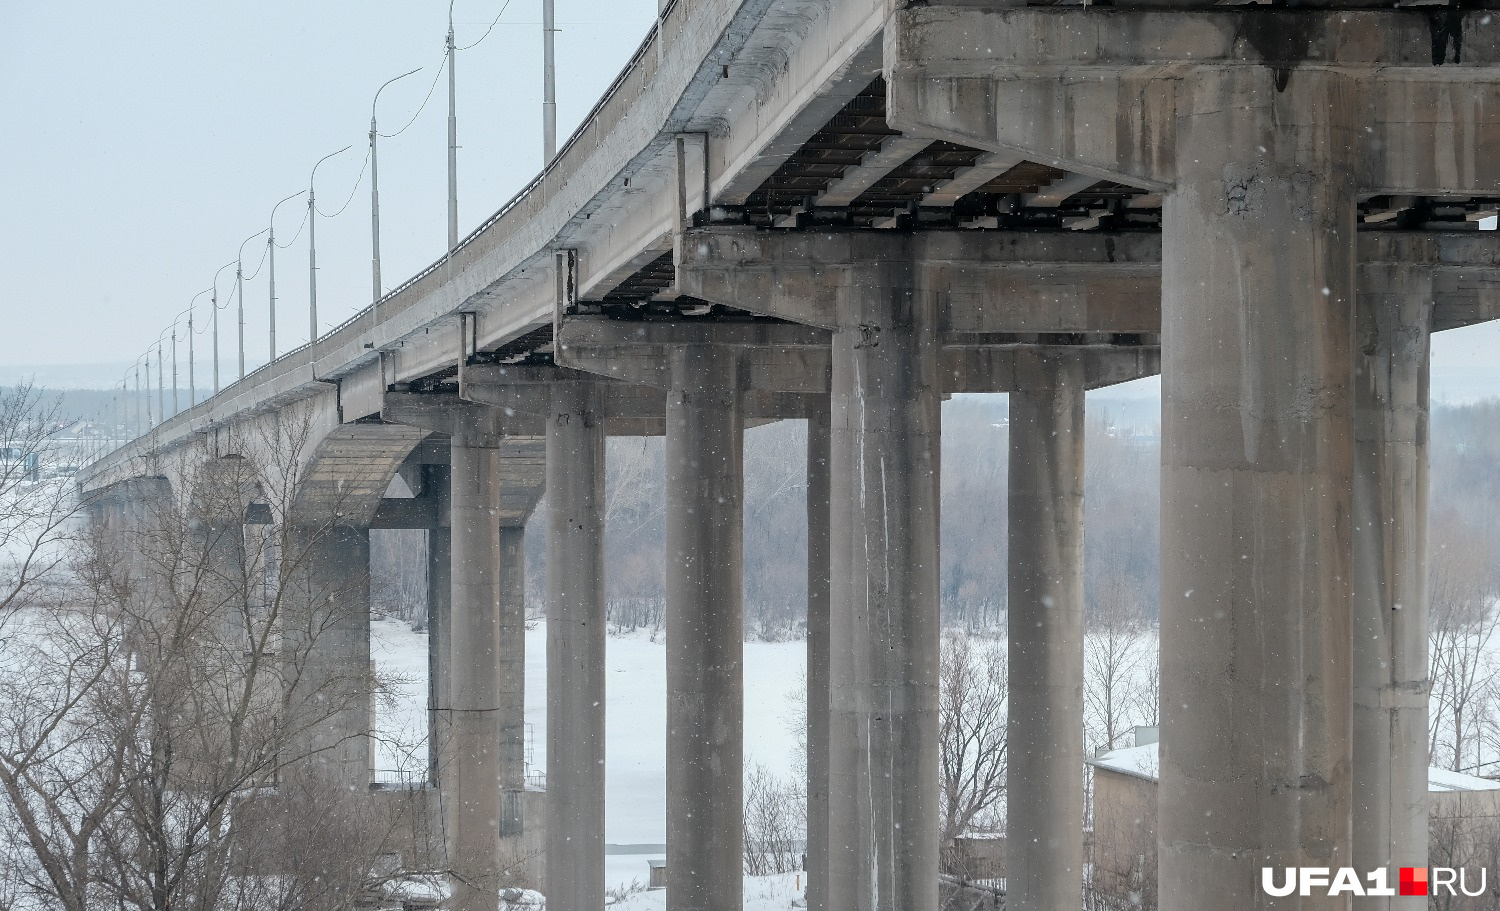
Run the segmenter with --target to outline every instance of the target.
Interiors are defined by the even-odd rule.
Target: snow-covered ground
[[[654,643],[646,633],[610,637],[607,642],[606,841],[613,845],[639,844],[656,845],[665,843],[665,754],[666,740],[665,643],[660,635]],[[747,768],[760,763],[781,776],[794,772],[798,738],[792,728],[805,672],[805,643],[745,643],[745,744]],[[404,678],[400,699],[378,709],[377,724],[382,737],[402,732],[419,737],[426,727],[428,637],[393,619],[372,623],[373,652],[379,671]],[[533,727],[535,768],[545,769],[546,681],[546,625],[537,623],[526,635],[526,718]],[[606,879],[610,886],[648,879],[648,859],[662,856],[661,852],[607,856]],[[397,746],[383,738],[377,748],[377,769],[402,768],[403,755],[425,759],[425,747]],[[751,905],[748,879],[746,908],[785,908],[789,905]],[[655,904],[618,906],[635,911],[656,908]]]
[[[793,907],[793,899],[801,899],[803,882],[800,874],[783,874],[771,876],[757,877],[746,876],[744,882],[744,911],[787,911]],[[663,911],[666,907],[666,890],[638,892],[611,906],[611,911]]]

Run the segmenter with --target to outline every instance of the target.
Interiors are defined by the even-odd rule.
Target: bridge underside
[[[1086,390],[1161,373],[1163,399],[1160,907],[1262,908],[1258,867],[1426,866],[1426,504],[1429,335],[1500,316],[1500,243],[1477,226],[1500,210],[1500,23],[1469,7],[1030,6],[962,0],[922,3],[683,0],[666,13],[656,41],[710,42],[674,113],[599,192],[504,274],[486,273],[481,231],[456,259],[458,299],[417,335],[366,327],[379,362],[357,354],[337,390],[338,441],[308,467],[304,499],[361,498],[343,526],[428,528],[434,655],[434,768],[448,820],[457,907],[492,909],[505,837],[539,830],[519,814],[523,637],[521,535],[538,496],[548,495],[548,750],[545,856],[554,911],[597,911],[604,903],[604,441],[607,435],[665,435],[668,491],[668,878],[673,909],[724,909],[742,905],[741,447],[746,425],[790,418],[808,421],[808,908],[937,911],[939,882],[937,732],[940,401],[955,392],[1010,394],[1008,907],[1082,908],[1083,428]],[[744,121],[775,124],[751,151],[741,151]],[[378,497],[399,471],[416,497]],[[616,93],[579,135],[627,103]]]

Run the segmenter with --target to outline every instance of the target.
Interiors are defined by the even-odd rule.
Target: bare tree
[[[805,838],[805,808],[802,791],[795,780],[779,777],[760,763],[746,775],[744,795],[743,844],[744,872],[749,875],[765,875],[787,873],[800,869],[800,848]]]
[[[1086,743],[1091,752],[1116,748],[1136,723],[1148,723],[1141,712],[1148,700],[1142,691],[1148,687],[1149,663],[1156,646],[1146,622],[1142,607],[1133,597],[1133,593],[1126,580],[1106,578],[1101,583],[1087,626],[1084,647],[1084,698]]]
[[[364,608],[326,581],[302,584],[321,535],[335,534],[334,511],[318,521],[302,514],[295,533],[289,521],[306,425],[279,430],[283,446],[265,467],[240,458],[179,467],[190,495],[172,497],[159,487],[135,499],[131,521],[113,521],[80,540],[71,553],[68,582],[17,615],[26,635],[13,638],[0,660],[0,867],[18,872],[20,892],[38,906],[68,909],[286,909],[348,907],[358,894],[403,871],[375,860],[390,851],[397,819],[361,788],[355,792],[318,771],[314,760],[337,745],[320,734],[339,713],[358,711],[372,689],[368,668],[320,668],[317,654],[328,632],[368,617],[343,615]],[[273,535],[245,534],[245,499],[251,490],[282,520]]]
[[[976,824],[992,829],[999,827],[998,809],[1005,792],[1007,768],[1006,711],[1007,687],[1006,651],[1002,642],[973,639],[957,631],[944,635],[941,650],[942,665],[939,686],[939,762],[942,799],[940,844],[949,851],[955,839]]]
[[[5,633],[7,622],[15,612],[35,599],[56,580],[66,561],[66,547],[77,505],[69,484],[61,480],[44,480],[45,471],[62,457],[52,434],[60,419],[59,404],[30,385],[0,388],[0,637]]]
[[[1491,547],[1480,532],[1450,512],[1434,515],[1429,535],[1429,660],[1432,685],[1429,742],[1430,761],[1459,771],[1477,763],[1479,739],[1493,711],[1496,666],[1491,653],[1500,621],[1494,609],[1495,581],[1490,564]]]

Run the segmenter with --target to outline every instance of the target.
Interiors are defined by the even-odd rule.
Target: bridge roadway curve
[[[543,487],[549,492],[549,791],[545,842],[551,907],[594,911],[602,903],[602,444],[605,434],[666,434],[669,489],[669,901],[674,911],[740,905],[739,452],[747,422],[809,419],[810,548],[809,651],[809,708],[809,908],[934,911],[937,902],[936,629],[938,402],[947,392],[1011,392],[1009,897],[1016,909],[1080,907],[1083,796],[1071,768],[1081,767],[1083,390],[1163,371],[1163,764],[1159,846],[1162,908],[1260,908],[1258,866],[1425,866],[1425,609],[1422,556],[1429,333],[1500,316],[1500,244],[1474,229],[1500,207],[1500,17],[1477,5],[1408,8],[1344,2],[1275,7],[1157,2],[1104,7],[963,0],[675,0],[606,95],[544,173],[444,257],[329,334],[284,356],[81,470],[84,491],[124,493],[139,476],[172,476],[190,455],[221,457],[279,440],[278,416],[307,414],[302,473],[287,520],[332,507],[341,528],[442,527],[434,585],[439,697],[456,742],[502,740],[501,751],[458,751],[443,787],[459,908],[490,905],[500,859],[487,827],[502,802],[452,783],[516,777],[515,591],[512,569],[523,524]],[[347,630],[338,660],[368,660],[368,634]],[[341,747],[338,775],[363,776],[369,754]],[[419,496],[402,503],[385,494],[398,473]]]

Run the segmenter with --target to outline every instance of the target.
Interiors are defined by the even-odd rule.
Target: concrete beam
[[[813,327],[784,323],[684,322],[636,322],[597,317],[568,317],[558,329],[559,351],[571,367],[639,386],[657,389],[655,405],[660,414],[662,390],[671,388],[670,353],[684,347],[717,347],[731,352],[739,364],[735,374],[740,392],[746,394],[747,417],[802,417],[801,412],[789,416],[785,410],[795,404],[795,393],[827,393],[829,364],[828,332]]]
[[[886,176],[931,145],[931,140],[897,135],[893,135],[883,141],[879,149],[865,154],[860,164],[846,169],[840,178],[829,185],[825,192],[815,199],[814,204],[825,207],[838,207],[847,206]]]
[[[982,155],[973,166],[959,170],[952,179],[942,182],[920,200],[920,205],[934,207],[948,207],[992,180],[1001,176],[1024,160],[1018,155],[988,152]]]
[[[1038,356],[1071,356],[1080,361],[1085,389],[1096,389],[1159,374],[1161,367],[1160,347],[1101,347],[1033,344],[1006,348],[991,347],[943,350],[941,364],[941,381],[944,394],[1014,392],[1028,389],[1027,364]]]
[[[773,232],[711,227],[687,232],[677,279],[684,294],[765,315],[830,328],[867,293],[871,270],[892,260],[913,264],[913,289],[931,297],[936,307],[939,332],[1155,332],[1160,326],[1159,238],[1144,234],[1107,237],[1061,233],[1056,234],[937,231],[902,234],[863,231]]]
[[[1085,174],[1068,174],[1046,185],[1036,192],[1025,195],[1024,200],[1025,205],[1036,207],[1056,208],[1068,199],[1099,182],[1096,176]]]
[[[1435,42],[1431,18],[1422,10],[1271,10],[1241,6],[1194,10],[1019,8],[924,5],[896,10],[887,24],[885,50],[889,123],[903,132],[1013,154],[1078,173],[1164,190],[1176,184],[1179,161],[1177,118],[1183,110],[1208,110],[1231,102],[1204,73],[1237,69],[1256,72],[1281,84],[1315,82],[1328,70],[1354,75],[1339,102],[1363,126],[1346,139],[1358,151],[1349,164],[1361,189],[1371,192],[1433,195],[1500,190],[1500,163],[1479,151],[1500,145],[1500,122],[1484,113],[1500,105],[1500,29],[1482,9],[1459,13],[1462,55],[1454,42]],[[1313,117],[1314,104],[1296,117]]]
[[[678,280],[686,294],[741,309],[820,326],[832,325],[837,300],[862,294],[861,269],[904,254],[919,257],[916,288],[937,298],[945,348],[986,343],[973,337],[989,333],[1158,333],[1161,326],[1160,235],[1079,235],[1068,233],[991,234],[962,231],[935,231],[906,236],[869,232],[777,232],[711,227],[689,232]],[[1364,231],[1356,236],[1359,270],[1375,269],[1361,284],[1376,281],[1383,265],[1408,262],[1432,269],[1436,329],[1446,329],[1500,317],[1500,232]]]
[[[426,394],[392,391],[385,394],[382,414],[385,420],[427,430],[452,434],[456,431],[474,441],[484,440],[495,446],[505,437],[516,436],[539,437],[545,433],[545,422],[540,416],[514,411],[507,413],[505,409],[459,399],[455,394]]]

